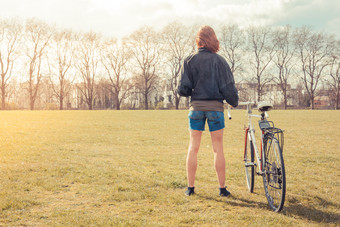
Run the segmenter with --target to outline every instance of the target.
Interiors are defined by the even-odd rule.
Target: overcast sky
[[[0,0],[0,17],[5,18],[17,17],[21,19],[36,17],[46,22],[55,24],[59,27],[66,28],[71,28],[77,31],[94,31],[119,38],[128,35],[143,25],[149,25],[154,27],[160,29],[169,23],[176,20],[188,25],[196,23],[202,24],[206,24],[217,27],[221,23],[225,24],[234,23],[242,27],[250,25],[267,25],[276,26],[289,24],[295,26],[307,25],[324,32],[335,34],[340,38],[340,0]]]

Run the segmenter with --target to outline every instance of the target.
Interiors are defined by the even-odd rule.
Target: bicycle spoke
[[[285,177],[283,172],[283,168],[284,168],[282,155],[279,144],[277,140],[274,136],[272,136],[266,140],[265,155],[265,173],[263,178],[264,180],[264,185],[267,199],[269,204],[275,211],[279,211],[282,207],[284,202],[285,192]]]

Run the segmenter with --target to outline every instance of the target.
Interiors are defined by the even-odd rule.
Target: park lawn
[[[255,177],[255,192],[252,194],[247,191],[243,164],[243,149],[245,110],[232,110],[232,121],[226,120],[225,141],[225,154],[227,165],[227,185],[233,196],[226,198],[218,197],[218,186],[213,164],[213,156],[209,132],[204,133],[198,160],[198,168],[196,182],[196,195],[189,197],[185,196],[186,182],[185,164],[188,141],[187,111],[166,110],[132,111],[123,111],[5,111],[0,113],[0,225],[21,226],[180,226],[203,225],[253,225],[257,226],[282,225],[331,225],[338,226],[340,222],[340,138],[340,111],[276,110],[269,112],[271,120],[275,121],[275,125],[285,130],[284,156],[287,176],[287,193],[285,207],[281,213],[274,213],[268,208],[261,177]]]

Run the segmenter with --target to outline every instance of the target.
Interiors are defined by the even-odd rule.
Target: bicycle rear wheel
[[[254,161],[254,148],[253,143],[250,139],[250,137],[248,131],[246,131],[246,135],[245,138],[246,142],[245,145],[244,158],[245,166],[246,180],[249,191],[252,193],[254,189],[254,180],[255,174]]]
[[[279,212],[283,207],[285,199],[286,187],[286,182],[284,162],[281,149],[278,141],[274,135],[270,134],[267,136],[265,136],[264,147],[264,156],[263,169],[264,171],[263,180],[265,192],[269,205],[275,212]]]

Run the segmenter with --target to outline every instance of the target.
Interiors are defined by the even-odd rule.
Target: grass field
[[[244,111],[236,110],[232,112],[233,120],[226,122],[225,139],[225,153],[227,165],[227,185],[233,197],[224,198],[218,197],[218,186],[215,171],[213,167],[213,156],[209,133],[204,133],[198,160],[199,164],[196,181],[196,196],[185,197],[186,180],[185,163],[188,141],[187,111],[162,111],[14,111],[0,112],[0,225],[23,226],[142,226],[241,225],[267,226],[272,225],[329,225],[340,226],[340,111],[316,111],[306,110],[270,111],[270,118],[277,126],[285,130],[285,143],[284,154],[287,178],[287,194],[285,206],[281,213],[275,213],[269,210],[263,188],[262,178],[255,177],[255,193],[251,194],[247,191],[242,158],[243,131],[245,116]]]

